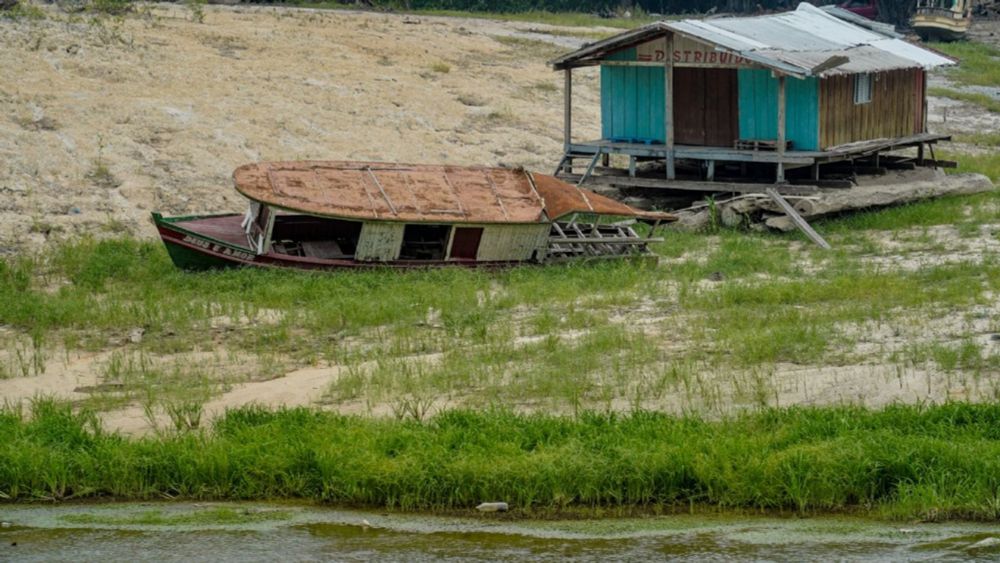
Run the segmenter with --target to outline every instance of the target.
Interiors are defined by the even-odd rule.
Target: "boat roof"
[[[550,62],[556,70],[600,63],[607,55],[672,33],[713,47],[716,51],[736,54],[763,68],[801,78],[916,68],[930,69],[956,63],[953,59],[901,39],[895,32],[873,25],[861,26],[841,18],[837,12],[829,12],[803,2],[793,11],[759,16],[659,21],[624,32],[569,53]]]
[[[233,172],[236,189],[249,199],[282,208],[310,214],[350,219],[442,223],[544,223],[574,213],[628,216],[650,220],[673,220],[674,216],[664,213],[640,211],[622,203],[567,183],[548,175],[531,173],[523,169],[340,161],[291,161],[254,163],[241,166]]]

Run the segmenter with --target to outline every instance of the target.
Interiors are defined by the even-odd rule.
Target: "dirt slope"
[[[96,22],[50,10],[47,21],[0,21],[0,249],[8,253],[82,233],[128,232],[152,237],[148,212],[187,213],[242,209],[243,203],[231,188],[230,172],[239,164],[254,160],[324,158],[495,165],[501,163],[548,170],[556,164],[561,147],[562,111],[561,76],[544,65],[547,59],[580,43],[580,39],[532,33],[545,26],[492,21],[324,11],[207,6],[203,23],[195,23],[189,10],[175,5],[151,5],[119,22],[111,19]],[[598,111],[595,73],[577,73],[578,135],[596,136]]]

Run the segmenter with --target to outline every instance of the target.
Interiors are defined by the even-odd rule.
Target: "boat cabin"
[[[648,253],[648,244],[658,239],[638,235],[632,224],[637,220],[653,224],[674,219],[669,214],[641,211],[549,176],[516,169],[346,162],[301,161],[248,164],[234,171],[235,188],[251,201],[245,214],[172,218],[153,216],[172,257],[179,265],[200,267],[208,250],[227,261],[306,268],[327,268],[382,264],[403,267],[455,264],[474,266],[553,261],[568,258],[625,256]],[[625,219],[600,221],[600,217]]]
[[[970,27],[972,18],[972,0],[917,0],[916,10],[910,23],[914,31],[925,41],[956,41],[964,39]]]

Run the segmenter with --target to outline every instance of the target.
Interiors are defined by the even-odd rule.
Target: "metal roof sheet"
[[[557,68],[562,68],[575,61],[593,59],[632,45],[638,39],[660,35],[670,31],[742,56],[764,67],[800,77],[879,71],[907,68],[933,68],[955,62],[935,52],[899,39],[896,34],[881,33],[877,27],[868,28],[852,23],[806,3],[801,3],[795,11],[762,16],[657,22],[574,52],[551,62]],[[832,68],[818,67],[833,56],[847,56],[849,61]]]
[[[366,220],[454,223],[510,223],[517,224],[546,222],[574,212],[669,220],[672,216],[639,210],[548,176],[530,173],[522,169],[329,161],[258,162],[241,166],[233,172],[236,189],[250,199],[279,207],[317,215]]]

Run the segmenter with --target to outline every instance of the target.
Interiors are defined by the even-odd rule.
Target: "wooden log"
[[[789,182],[794,185],[807,185],[825,189],[849,189],[855,186],[855,183],[848,179],[810,179],[803,178],[801,179],[793,179]]]

